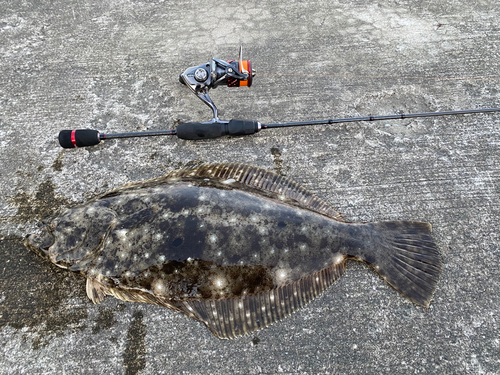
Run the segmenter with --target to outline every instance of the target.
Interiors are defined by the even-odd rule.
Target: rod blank
[[[62,130],[59,134],[59,143],[64,148],[70,148],[91,146],[99,144],[103,140],[121,138],[146,137],[153,136],[176,135],[181,139],[194,140],[217,138],[227,135],[237,136],[248,135],[256,133],[263,129],[269,129],[299,126],[324,125],[353,122],[404,119],[411,118],[444,116],[496,112],[500,112],[500,108],[488,108],[484,109],[475,109],[452,111],[432,112],[359,117],[293,122],[262,124],[255,121],[243,120],[231,120],[227,122],[193,123],[187,123],[179,124],[176,129],[155,131],[133,132],[128,133],[102,134],[95,130],[90,129],[68,130]]]
[[[383,120],[402,119],[424,117],[432,117],[452,115],[471,114],[477,113],[500,112],[500,108],[487,108],[485,109],[476,109],[453,111],[433,112],[406,114],[399,114],[379,116],[370,116],[362,117],[344,118],[309,121],[295,122],[279,123],[263,124],[261,129],[266,129],[298,126],[319,125],[323,125],[340,123]]]

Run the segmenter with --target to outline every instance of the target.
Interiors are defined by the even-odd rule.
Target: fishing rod
[[[59,143],[64,148],[86,147],[96,145],[105,140],[121,138],[129,138],[159,136],[169,135],[188,140],[196,140],[216,138],[224,136],[240,136],[254,134],[264,129],[270,129],[299,126],[320,125],[326,125],[353,122],[386,120],[471,114],[495,112],[500,112],[500,108],[473,109],[449,111],[400,114],[330,119],[293,122],[262,124],[256,121],[233,119],[229,121],[219,119],[216,107],[209,95],[209,90],[223,84],[229,87],[251,87],[255,72],[252,68],[250,60],[242,60],[242,47],[240,47],[238,60],[224,61],[213,57],[210,62],[201,65],[189,68],[180,74],[179,81],[186,86],[201,100],[212,109],[213,119],[207,122],[192,122],[179,124],[176,129],[105,134],[93,129],[61,130],[59,134]]]

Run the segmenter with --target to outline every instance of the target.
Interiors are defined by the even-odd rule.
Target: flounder
[[[156,179],[124,185],[84,204],[68,210],[45,227],[42,233],[29,235],[25,242],[28,247],[39,251],[59,267],[82,273],[87,279],[87,295],[95,303],[100,303],[107,294],[126,301],[158,304],[184,313],[202,322],[219,338],[234,338],[263,328],[282,319],[306,305],[333,284],[344,272],[348,258],[364,261],[373,266],[378,274],[404,296],[416,304],[427,307],[434,293],[442,267],[441,256],[431,236],[431,226],[427,222],[393,221],[366,223],[348,223],[323,200],[287,178],[261,168],[233,163],[209,164],[175,171]]]

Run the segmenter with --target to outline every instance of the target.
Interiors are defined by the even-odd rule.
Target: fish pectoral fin
[[[87,296],[91,299],[94,304],[98,304],[102,302],[107,293],[108,295],[110,290],[97,279],[95,278],[87,278],[86,289]]]
[[[232,339],[264,328],[290,315],[306,305],[322,293],[337,279],[342,275],[347,262],[343,261],[292,283],[279,287],[263,293],[238,298],[215,300],[196,300],[177,302],[175,307],[189,316],[202,322],[218,337],[224,339]]]

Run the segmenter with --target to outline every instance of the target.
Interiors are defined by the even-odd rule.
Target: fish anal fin
[[[169,303],[167,298],[156,296],[146,291],[132,289],[128,289],[109,287],[100,282],[99,277],[95,278],[87,278],[86,291],[89,298],[96,304],[101,303],[106,295],[110,295],[123,301],[155,304],[165,306],[177,310],[177,308]]]
[[[218,337],[224,339],[232,339],[253,332],[257,331],[283,319],[306,305],[323,292],[337,279],[342,275],[345,269],[346,261],[343,261],[294,282],[271,290],[267,292],[238,298],[215,300],[190,300],[175,303],[178,310],[202,322]]]

